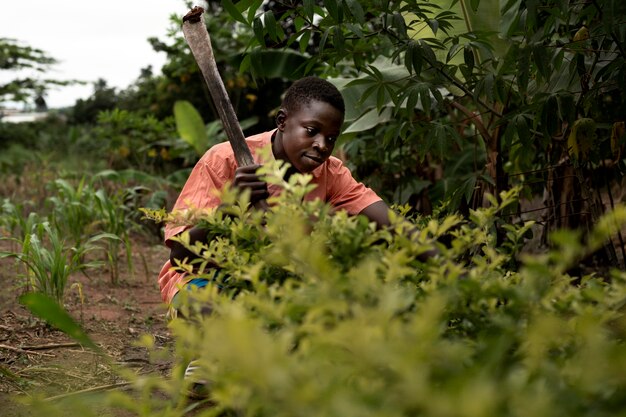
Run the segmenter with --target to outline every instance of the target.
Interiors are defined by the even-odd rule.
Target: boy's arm
[[[251,204],[255,204],[259,201],[268,198],[269,194],[266,183],[259,178],[255,171],[261,166],[256,164],[236,168],[234,178],[233,185],[238,188],[250,190],[250,200]],[[199,257],[189,250],[182,244],[176,241],[170,241],[169,245],[171,250],[170,255],[170,261],[172,265],[176,265],[186,258],[188,262]],[[197,240],[203,243],[207,243],[207,230],[197,226],[187,230],[189,233],[189,242],[192,246]]]
[[[371,204],[359,213],[366,216],[372,221],[376,222],[378,228],[383,228],[390,225],[389,212],[389,207],[382,200]],[[432,249],[418,256],[419,261],[426,262],[430,258],[437,256],[439,252],[434,246]],[[418,234],[419,230],[413,227],[409,233],[411,235]]]
[[[388,215],[389,208],[385,202],[380,200],[371,204],[361,211],[359,214],[364,215],[376,223],[378,228],[382,228],[390,225],[389,214]]]
[[[170,250],[170,259],[171,265],[175,266],[180,264],[184,259],[189,262],[199,257],[196,254],[187,249],[183,244],[177,241],[171,240],[169,242]],[[196,242],[201,241],[199,242],[207,243],[207,230],[197,226],[195,226],[187,230],[189,234],[189,242],[191,246]],[[214,267],[217,265],[208,265]]]

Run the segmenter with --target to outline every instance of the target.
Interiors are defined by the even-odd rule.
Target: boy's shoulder
[[[271,137],[275,130],[276,129],[272,130],[253,135],[246,138],[246,141],[251,148],[257,148],[265,146],[271,142]]]
[[[204,163],[209,161],[214,162],[217,160],[226,161],[236,163],[232,147],[229,141],[224,141],[213,146],[206,152],[201,159]],[[271,137],[273,130],[246,137],[246,143],[254,155],[256,150],[265,146],[271,142]]]
[[[342,160],[334,156],[330,156],[324,164],[323,167],[325,167],[327,171],[331,172],[329,173],[334,173],[338,172],[344,168],[345,166]]]

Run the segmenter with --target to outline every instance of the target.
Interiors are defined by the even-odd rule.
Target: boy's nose
[[[324,136],[322,135],[318,135],[313,144],[314,148],[315,148],[321,152],[325,154],[328,150],[328,142]]]

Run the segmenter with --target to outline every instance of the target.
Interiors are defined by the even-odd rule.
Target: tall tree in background
[[[547,230],[563,227],[587,229],[603,210],[626,198],[624,187],[626,133],[626,54],[626,3],[609,0],[578,1],[560,0],[401,0],[306,0],[302,2],[284,2],[269,11],[262,0],[222,1],[223,6],[237,23],[252,33],[240,70],[252,73],[263,72],[264,62],[252,58],[262,50],[298,50],[306,57],[305,72],[333,79],[346,98],[346,128],[338,147],[358,177],[380,192],[389,202],[406,204],[424,213],[444,202],[447,208],[469,215],[470,209],[489,204],[486,194],[496,195],[514,186],[520,186],[527,201],[543,206],[528,208]],[[511,209],[511,216],[525,214]]]
[[[14,39],[6,38],[0,38],[0,71],[14,73],[10,82],[0,83],[0,105],[6,101],[21,102],[28,102],[33,100],[37,107],[45,107],[45,92],[52,85],[67,85],[68,81],[62,81],[46,78],[45,74],[57,61],[42,50],[25,45]],[[26,71],[27,75],[19,76]]]
[[[609,0],[574,2],[563,0],[488,0],[380,1],[330,0],[283,3],[280,11],[260,9],[262,1],[222,2],[232,18],[255,33],[247,48],[251,56],[260,48],[297,48],[306,53],[316,38],[317,53],[308,55],[307,67],[311,72],[337,79],[346,97],[348,112],[345,148],[366,176],[370,176],[391,200],[405,204],[428,188],[428,199],[452,201],[452,207],[482,205],[484,191],[496,194],[519,182],[531,192],[538,192],[534,184],[547,181],[546,170],[566,159],[587,167],[596,166],[606,158],[622,163],[623,128],[626,100],[622,92],[626,89],[626,33],[623,29],[626,4]],[[254,60],[244,59],[244,69],[256,70]],[[295,30],[284,30],[287,23]]]

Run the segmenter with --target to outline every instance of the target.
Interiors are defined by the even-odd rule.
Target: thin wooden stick
[[[2,344],[0,344],[0,349],[10,350],[11,351],[19,353],[29,354],[33,354],[41,356],[54,357],[56,356],[49,354],[48,354],[41,352],[26,350]]]
[[[54,401],[73,396],[87,393],[103,391],[118,388],[127,386],[131,384],[130,382],[120,382],[122,383],[117,383],[100,386],[85,389],[55,396],[44,399],[44,401]]]
[[[78,347],[83,346],[79,344],[81,343],[74,342],[70,342],[68,343],[64,343],[50,344],[40,345],[22,346],[19,348],[26,350],[45,350],[61,348]]]

